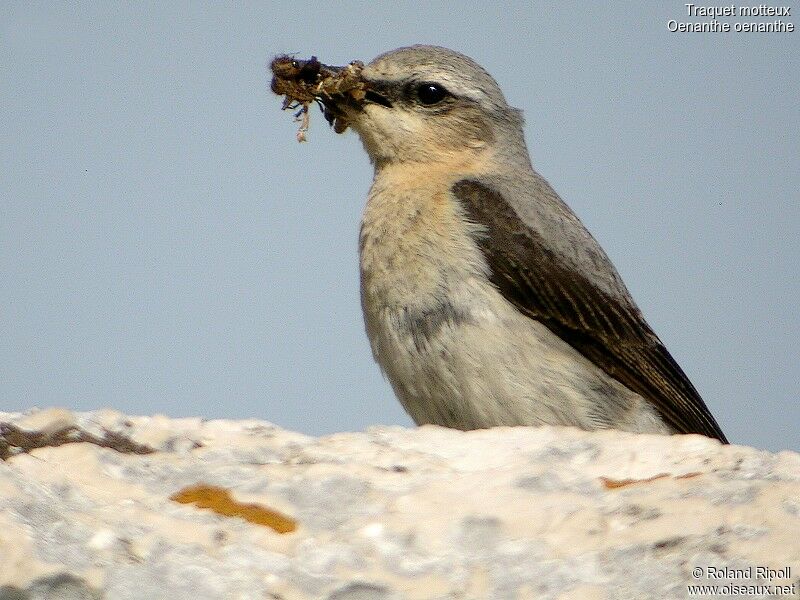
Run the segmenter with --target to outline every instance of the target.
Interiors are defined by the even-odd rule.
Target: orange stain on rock
[[[297,527],[296,520],[271,509],[255,504],[247,504],[236,501],[227,489],[221,487],[203,484],[199,484],[187,487],[172,495],[169,499],[184,504],[193,504],[200,508],[208,509],[220,515],[232,517],[239,517],[251,523],[269,527],[279,533],[287,533],[295,531]]]

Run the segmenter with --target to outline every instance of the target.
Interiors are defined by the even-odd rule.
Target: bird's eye
[[[434,83],[422,83],[417,88],[416,93],[419,100],[422,104],[429,105],[433,105],[438,103],[445,99],[448,94],[447,90],[441,85]]]

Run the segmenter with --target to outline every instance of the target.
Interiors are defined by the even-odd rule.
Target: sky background
[[[342,64],[415,42],[443,45],[470,55],[496,77],[510,104],[526,111],[526,136],[534,165],[571,206],[610,255],[649,322],[690,377],[732,442],[772,449],[800,449],[800,313],[800,107],[800,33],[671,33],[667,21],[691,21],[682,2],[340,2],[152,2],[2,2],[0,10],[0,412],[56,405],[78,410],[108,407],[135,414],[265,419],[310,434],[360,430],[372,424],[411,424],[371,357],[359,306],[357,232],[373,170],[355,134],[335,135],[315,109],[306,145],[295,142],[296,125],[269,89],[268,63],[276,53],[314,54],[328,64]]]

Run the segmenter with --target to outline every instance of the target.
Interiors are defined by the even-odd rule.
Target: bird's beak
[[[373,103],[391,107],[389,99],[380,91],[379,86],[370,82],[363,77],[364,64],[357,60],[345,66],[332,66],[321,63],[313,56],[306,61],[283,55],[277,57],[270,63],[273,76],[271,86],[273,92],[285,97],[283,107],[293,109],[301,107],[298,115],[303,114],[306,122],[308,106],[313,102],[318,102],[326,119],[338,134],[345,131],[354,117],[369,103]]]

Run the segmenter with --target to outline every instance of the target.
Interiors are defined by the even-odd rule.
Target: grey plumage
[[[725,441],[724,435],[692,384],[649,326],[627,293],[611,296],[599,289],[582,273],[566,268],[549,250],[545,241],[534,228],[524,223],[499,193],[478,181],[462,180],[454,184],[453,193],[464,205],[469,219],[487,227],[487,234],[478,237],[478,242],[490,267],[490,278],[506,299],[528,316],[541,321],[552,331],[606,372],[651,402],[665,422],[679,433],[699,433]]]
[[[522,132],[522,113],[508,106],[493,78],[470,58],[439,47],[415,46],[380,55],[362,71],[369,90],[362,105],[328,105],[357,130],[377,170],[362,222],[361,239],[362,306],[373,352],[407,411],[417,423],[434,423],[464,429],[502,425],[564,424],[590,429],[611,427],[643,432],[698,433],[727,441],[704,402],[642,316],[609,259],[575,215],[530,164]]]

